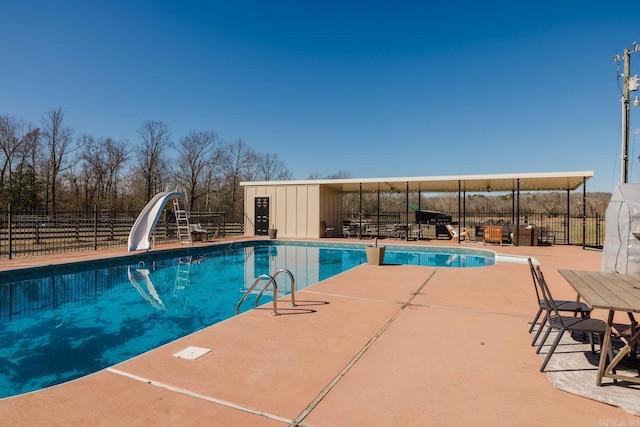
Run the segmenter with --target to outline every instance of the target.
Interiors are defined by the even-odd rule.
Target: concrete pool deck
[[[282,316],[269,316],[270,308],[251,311],[193,334],[101,372],[62,385],[0,401],[1,425],[140,425],[301,426],[498,425],[640,425],[640,419],[616,407],[554,389],[546,374],[539,372],[541,360],[531,345],[528,325],[537,308],[529,268],[524,264],[502,262],[486,268],[456,269],[390,265],[378,266],[362,265],[297,293],[297,308],[280,304]],[[485,246],[471,242],[461,246],[490,249],[505,255],[532,256],[539,261],[556,298],[575,298],[571,288],[558,273],[558,269],[600,270],[601,252],[570,246],[519,247],[511,246]],[[127,254],[125,249],[0,261],[1,270]],[[212,349],[196,360],[173,357],[175,353],[191,346]],[[422,241],[419,245],[440,246],[453,245],[447,241]],[[379,244],[404,243],[391,240]],[[594,313],[597,318],[607,313]]]

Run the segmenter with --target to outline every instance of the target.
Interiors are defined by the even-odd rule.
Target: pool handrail
[[[268,286],[270,282],[273,286],[273,310],[271,314],[272,316],[279,315],[277,311],[277,284],[275,280],[271,275],[267,274],[261,274],[255,281],[248,289],[236,305],[235,313],[236,315],[239,313],[239,309],[241,305],[247,297],[251,291],[253,291],[258,284],[263,280],[268,280],[267,285],[263,288],[263,292]]]
[[[275,279],[280,273],[287,273],[290,279],[291,283],[291,302],[289,306],[291,307],[295,307],[295,300],[296,284],[295,279],[293,275],[290,270],[283,268],[278,270],[274,273],[272,277]],[[256,299],[256,305],[258,300],[264,291],[266,289],[263,289],[260,293]]]

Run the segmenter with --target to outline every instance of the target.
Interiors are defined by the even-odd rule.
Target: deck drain
[[[175,357],[191,360],[197,359],[205,354],[209,353],[212,349],[203,348],[192,346],[190,346],[172,355]]]

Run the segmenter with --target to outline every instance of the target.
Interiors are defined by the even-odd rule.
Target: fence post
[[[12,203],[8,203],[8,215],[7,213],[8,222],[7,227],[8,225],[8,257],[11,261],[12,257],[12,229],[11,225],[12,221],[11,204]]]
[[[97,217],[97,205],[94,205],[93,225],[94,233],[94,250],[97,251],[98,249],[98,236]]]
[[[110,214],[109,220],[110,234],[110,240],[113,241],[115,240],[115,220],[116,222],[115,213],[115,209],[113,215]]]
[[[600,241],[600,217],[598,212],[596,212],[596,221],[595,225],[596,237],[596,247],[600,247],[601,246]]]
[[[33,214],[34,220],[34,226],[35,240],[35,244],[40,244],[40,232],[39,234],[40,228],[40,224],[38,215],[38,211],[36,210],[34,216]]]

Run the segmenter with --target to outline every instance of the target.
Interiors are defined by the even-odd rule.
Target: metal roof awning
[[[501,174],[418,177],[373,178],[326,179],[316,180],[242,182],[240,186],[315,185],[328,186],[344,193],[352,193],[361,191],[374,192],[406,192],[456,192],[460,191],[469,192],[483,192],[494,191],[498,192],[525,191],[558,191],[563,190],[570,191],[581,187],[586,181],[594,176],[594,171],[572,172]]]

